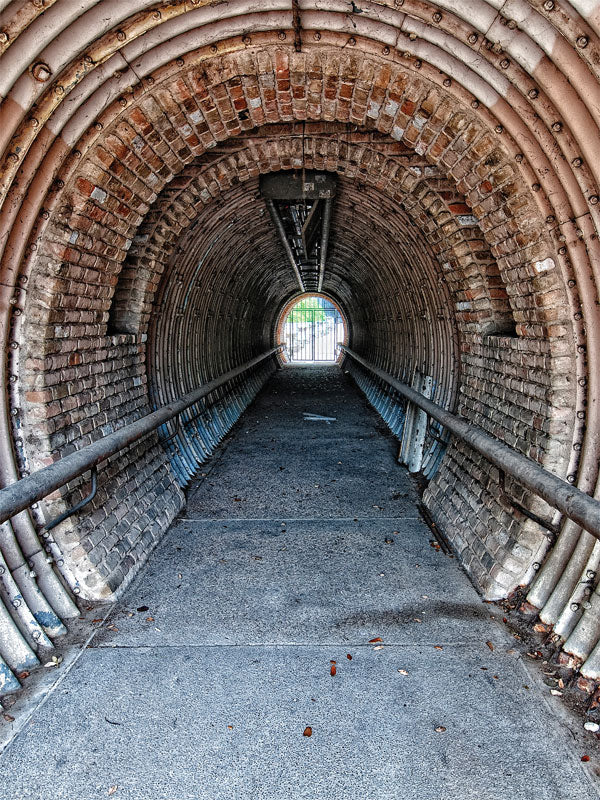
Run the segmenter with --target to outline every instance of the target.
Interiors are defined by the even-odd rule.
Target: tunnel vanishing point
[[[6,489],[105,440],[127,426],[230,372],[236,373],[170,421],[127,442],[97,462],[97,493],[85,506],[49,530],[46,525],[89,495],[90,466],[2,521],[0,544],[0,677],[4,693],[19,689],[19,674],[34,667],[79,613],[78,602],[112,600],[124,591],[184,505],[184,488],[286,355],[279,350],[285,314],[303,294],[329,299],[345,320],[346,344],[367,366],[346,353],[343,363],[400,439],[407,419],[405,401],[368,365],[426,394],[432,401],[590,496],[598,496],[600,440],[600,3],[596,0],[227,0],[0,0],[0,378],[0,485]],[[417,465],[426,483],[422,502],[484,598],[497,601],[520,592],[522,607],[542,627],[583,691],[593,695],[600,680],[600,544],[594,535],[488,461],[484,454],[430,419],[419,439]]]

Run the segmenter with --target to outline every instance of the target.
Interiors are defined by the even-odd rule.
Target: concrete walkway
[[[276,375],[209,466],[204,480],[191,489],[186,511],[154,554],[148,567],[37,711],[0,760],[0,796],[5,800],[40,798],[156,800],[318,800],[475,800],[587,800],[598,795],[548,690],[523,664],[494,606],[483,604],[455,561],[430,545],[431,533],[417,515],[415,489],[395,460],[397,445],[338,368],[287,368]],[[334,422],[304,421],[304,411],[337,418]]]

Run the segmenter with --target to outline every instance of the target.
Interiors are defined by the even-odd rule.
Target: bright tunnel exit
[[[342,315],[331,301],[323,297],[311,295],[304,295],[289,310],[283,320],[281,341],[286,347],[286,358],[292,362],[334,362],[338,357],[337,345],[346,341],[346,328]]]

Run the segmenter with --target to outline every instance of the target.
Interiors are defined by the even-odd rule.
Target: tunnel
[[[285,321],[304,298],[315,298],[339,318],[334,354],[326,368],[358,388],[399,446],[397,469],[416,474],[423,511],[485,602],[515,602],[530,631],[540,632],[586,704],[597,705],[600,676],[599,560],[597,537],[425,414],[419,415],[380,375],[390,376],[587,495],[597,498],[600,439],[599,354],[600,3],[595,0],[262,0],[169,0],[2,0],[0,4],[0,325],[3,392],[0,396],[0,487],[11,487],[228,373],[237,373],[192,405],[98,463],[94,497],[51,529],[48,524],[87,498],[92,478],[88,469],[4,520],[0,543],[0,690],[8,696],[59,647],[84,608],[120,601],[186,504],[186,497],[232,429],[243,425],[247,408],[295,364],[285,340]]]

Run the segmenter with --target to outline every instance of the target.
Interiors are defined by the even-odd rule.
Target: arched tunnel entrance
[[[394,518],[408,519],[405,493],[440,537],[432,542],[459,562],[484,600],[510,605],[531,651],[553,664],[561,684],[597,709],[600,654],[598,511],[581,501],[598,495],[599,434],[598,169],[598,5],[594,2],[453,2],[309,0],[204,2],[0,1],[0,326],[3,391],[0,395],[0,500],[22,490],[33,500],[13,504],[2,517],[0,547],[0,690],[8,708],[39,664],[54,664],[67,632],[81,631],[80,612],[122,600],[171,525],[190,516],[219,570],[217,524],[252,518],[245,546],[254,554],[254,525],[289,527],[295,519],[375,517],[374,529],[401,575]],[[312,503],[302,473],[320,493],[322,479],[309,472],[310,455],[294,460],[296,475],[275,461],[288,435],[308,446],[319,436],[338,453],[348,496],[360,499],[360,512],[331,491]],[[265,479],[252,511],[225,473],[209,492],[212,470],[224,468],[224,440],[233,429],[238,472]],[[497,443],[545,470],[536,488],[490,456]],[[421,609],[398,616],[399,583],[380,605],[400,627],[420,618]],[[315,608],[281,564],[271,577],[293,586],[308,627]],[[344,533],[335,523],[328,533],[362,556],[365,530]],[[273,443],[263,468],[252,459],[273,415]],[[355,608],[344,617],[364,639],[368,620]],[[552,503],[547,487],[559,478],[567,500]],[[454,619],[450,599],[439,597],[437,619]],[[338,588],[351,608],[359,582]],[[461,425],[485,438],[485,447],[457,433]],[[274,590],[263,602],[276,613],[283,598]],[[354,445],[342,430],[345,411],[356,433]],[[408,535],[405,556],[415,565],[417,544]],[[331,362],[321,368],[293,369],[296,361]],[[292,436],[282,420],[289,411],[299,428]],[[323,533],[302,529],[319,550]],[[411,390],[440,411],[415,403]],[[389,492],[379,497],[374,475]]]

